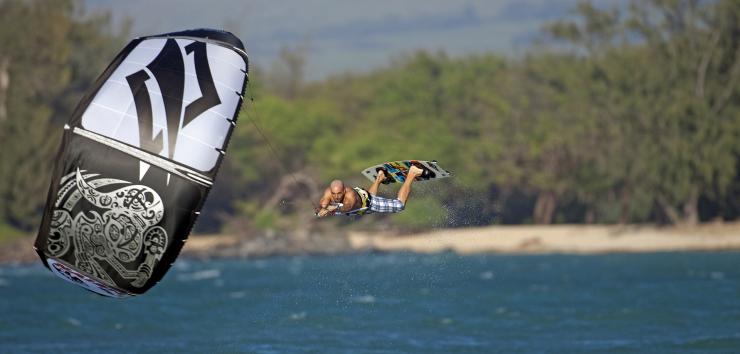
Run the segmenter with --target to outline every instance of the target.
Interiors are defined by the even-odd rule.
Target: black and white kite
[[[41,226],[35,244],[36,250],[46,266],[56,275],[101,295],[116,297],[125,297],[144,293],[162,278],[178,255],[212,186],[237,118],[248,79],[248,60],[242,42],[230,32],[201,29],[138,38],[129,43],[107,68],[79,104],[64,130],[63,140],[58,154]]]

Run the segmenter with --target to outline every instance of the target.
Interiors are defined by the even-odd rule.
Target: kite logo
[[[185,64],[179,44],[173,39],[167,39],[161,51],[146,67],[126,77],[130,89],[133,96],[138,118],[140,148],[155,154],[160,154],[164,147],[162,132],[154,136],[154,121],[152,113],[152,101],[145,83],[153,77],[160,88],[166,117],[168,155],[171,160],[174,155],[179,131],[200,115],[211,108],[221,104],[209,65],[206,44],[202,42],[193,42],[184,47],[185,51],[188,55],[192,54],[195,68],[198,86],[202,96],[185,106],[183,115],[183,99],[186,85]],[[179,123],[182,114],[182,125]]]

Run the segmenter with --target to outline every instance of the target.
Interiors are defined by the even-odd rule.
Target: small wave
[[[35,264],[31,266],[27,265],[13,265],[3,266],[0,275],[5,277],[18,278],[22,277],[31,276],[40,276],[44,277],[46,276],[55,277],[52,273],[48,271],[45,267],[39,264]]]
[[[70,317],[66,319],[67,323],[71,324],[71,325],[79,327],[82,324],[80,320],[73,318]]]
[[[725,280],[725,274],[720,271],[712,271],[692,270],[688,270],[686,274],[692,278],[697,278],[715,280]]]
[[[529,291],[536,292],[547,292],[549,291],[549,287],[546,285],[537,284],[533,284],[529,286]]]
[[[177,279],[180,281],[194,281],[210,279],[217,278],[221,276],[220,270],[216,269],[207,270],[199,271],[187,274],[183,274],[179,275]]]
[[[181,271],[186,271],[190,269],[190,262],[187,261],[189,260],[183,259],[185,260],[180,260],[176,262],[173,264],[173,268],[174,268]]]
[[[246,295],[246,291],[234,291],[236,292],[232,292],[228,293],[228,296],[233,299],[240,299],[245,297]]]
[[[485,271],[480,274],[480,278],[484,280],[490,280],[494,278],[494,273],[491,271]]]
[[[740,333],[735,334],[702,336],[682,338],[675,341],[675,345],[682,349],[711,350],[737,348],[740,343]]]
[[[375,303],[376,299],[374,296],[370,295],[365,295],[361,296],[354,297],[350,300],[353,302],[367,304]]]
[[[290,316],[291,321],[292,320],[302,320],[306,318],[306,312],[305,312],[301,311],[303,312],[293,313]]]
[[[302,271],[302,265],[299,263],[293,263],[295,264],[291,264],[288,268],[288,272],[292,275],[301,275]]]

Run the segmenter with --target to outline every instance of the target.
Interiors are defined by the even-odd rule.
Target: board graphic
[[[405,160],[397,161],[387,162],[366,168],[361,173],[371,181],[375,181],[378,175],[378,171],[383,170],[387,177],[383,183],[388,184],[397,182],[402,183],[406,180],[409,168],[414,165],[424,170],[423,174],[417,178],[417,181],[427,180],[451,177],[451,173],[439,166],[436,160],[427,161],[421,160]]]

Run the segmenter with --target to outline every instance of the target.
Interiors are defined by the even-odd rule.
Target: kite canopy
[[[198,215],[216,176],[237,118],[248,79],[248,60],[242,42],[230,32],[200,29],[138,38],[129,43],[107,68],[79,104],[65,127],[35,248],[45,265],[56,275],[101,295],[123,297],[144,293],[161,279],[176,259]]]

